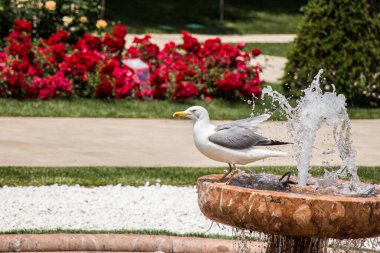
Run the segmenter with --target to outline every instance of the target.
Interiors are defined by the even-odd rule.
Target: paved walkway
[[[0,166],[153,166],[225,166],[222,164],[208,159],[198,152],[193,144],[191,128],[193,124],[188,120],[119,119],[65,118],[0,118]],[[375,133],[380,133],[380,120],[355,120],[352,122],[354,147],[358,152],[358,165],[364,165],[369,166],[380,165],[380,137]],[[337,163],[339,159],[337,152],[329,155],[321,154],[334,147],[331,134],[332,130],[324,126],[319,131],[314,150],[312,164],[319,165],[326,161],[332,164]],[[281,140],[287,140],[286,129],[286,122],[265,122],[261,129],[263,134]],[[290,156],[286,158],[273,158],[254,163],[255,166],[270,165],[295,165],[294,157]],[[282,146],[278,148],[291,153],[291,146]]]
[[[272,56],[264,55],[259,55],[259,56],[251,60],[251,63],[255,65],[258,64],[262,66],[262,71],[260,74],[260,78],[266,82],[272,83],[276,83],[280,82],[280,80],[284,75],[284,70],[287,59],[283,57]]]
[[[206,39],[218,37],[221,38],[222,42],[227,43],[288,43],[293,41],[296,36],[295,34],[255,34],[233,35],[222,35],[200,34],[192,34],[192,36],[196,37],[200,42],[204,42]],[[168,41],[173,41],[177,43],[177,44],[182,42],[182,34],[155,34],[150,33],[151,37],[151,41],[156,44],[160,47],[164,46]],[[145,36],[145,34],[127,34],[127,46],[132,44],[134,36],[141,37]]]

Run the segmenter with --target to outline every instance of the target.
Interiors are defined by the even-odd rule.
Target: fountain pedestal
[[[304,253],[317,253],[321,252],[321,245],[324,242],[320,239],[314,239],[306,237],[281,236],[275,235],[269,235],[267,244],[266,253],[278,253],[281,248],[281,252]]]
[[[266,190],[258,190],[240,187],[217,182],[223,175],[208,175],[198,179],[197,185],[198,193],[198,204],[203,214],[210,219],[220,223],[247,230],[263,232],[269,235],[268,253],[278,252],[278,246],[292,248],[292,252],[318,252],[320,245],[319,239],[332,238],[338,239],[375,237],[380,235],[380,196],[380,188],[376,189],[377,197],[353,197],[312,194],[307,186],[292,186],[289,192]],[[311,251],[312,247],[316,251]]]

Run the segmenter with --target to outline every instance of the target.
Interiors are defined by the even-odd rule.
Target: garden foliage
[[[285,87],[291,94],[300,95],[302,89],[309,85],[313,77],[322,67],[325,71],[323,75],[326,79],[325,89],[331,91],[334,83],[337,92],[345,95],[349,105],[380,106],[380,16],[378,11],[379,5],[378,1],[364,0],[337,0],[333,1],[325,0],[310,0],[305,10],[305,18],[300,26],[293,51],[289,54],[289,61],[286,66]]]
[[[243,45],[234,46],[229,44],[222,44],[220,38],[210,39],[202,44],[187,32],[183,32],[183,44],[177,45],[173,42],[169,42],[161,49],[150,41],[150,36],[146,35],[141,38],[135,37],[132,46],[125,48],[125,38],[127,31],[123,25],[116,25],[111,33],[107,33],[102,37],[89,34],[85,34],[73,44],[68,43],[70,33],[62,29],[58,30],[46,39],[31,40],[32,25],[29,21],[15,20],[13,31],[8,35],[6,50],[0,53],[0,96],[18,98],[42,98],[40,99],[80,96],[78,97],[119,98],[133,97],[138,99],[149,96],[158,99],[184,100],[190,98],[199,98],[210,99],[214,97],[232,98],[243,97],[252,98],[252,94],[259,98],[261,94],[259,72],[261,67],[250,65],[251,54],[240,51]],[[139,58],[149,64],[151,89],[142,90],[136,73],[128,67],[122,64],[122,59]],[[251,55],[256,55],[261,52],[255,48]]]
[[[100,2],[99,0],[22,0],[0,0],[0,5],[3,9],[0,13],[1,28],[0,31],[1,38],[5,37],[9,32],[12,27],[14,20],[21,19],[30,21],[33,27],[32,31],[32,38],[47,38],[56,31],[63,28],[70,31],[70,40],[75,40],[86,32],[97,30],[96,23],[99,17],[101,9]]]

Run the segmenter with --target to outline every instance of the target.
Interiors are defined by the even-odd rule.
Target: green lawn
[[[195,185],[198,177],[209,174],[221,174],[227,167],[213,168],[197,168],[175,167],[152,168],[140,167],[69,167],[63,168],[31,167],[0,167],[0,186],[35,186],[59,184],[60,185],[81,185],[86,187],[121,184],[122,185],[140,186],[147,183],[154,184],[158,182],[161,184],[181,186],[190,185]],[[359,167],[358,172],[359,176],[363,182],[380,184],[380,167]],[[296,167],[258,167],[244,168],[244,170],[250,170],[256,173],[269,173],[281,175],[289,171],[296,176]],[[319,177],[323,175],[325,167],[313,167],[310,172],[315,177]],[[337,168],[326,168],[329,170]]]
[[[212,119],[223,120],[232,120],[250,117],[252,106],[243,101],[232,102],[216,99],[209,103],[201,100],[197,100],[181,102],[153,100],[149,101],[123,100],[105,100],[87,99],[57,100],[49,100],[45,101],[39,100],[27,100],[23,101],[11,99],[0,99],[0,116],[46,117],[95,117],[118,118],[162,118],[171,119],[172,115],[175,111],[184,110],[190,106],[195,105],[201,105],[208,109]],[[367,109],[365,108],[350,108],[348,111],[351,119],[380,119],[380,108]],[[262,104],[257,104],[255,111],[255,116],[266,110]],[[270,118],[274,120],[285,119],[280,113],[277,112]],[[270,103],[266,103],[268,107]]]
[[[30,230],[19,230],[5,231],[0,231],[0,234],[57,234],[61,233],[80,234],[123,234],[146,235],[157,235],[180,236],[191,237],[204,238],[228,239],[236,239],[232,236],[221,235],[217,234],[195,233],[176,233],[166,230],[96,230],[74,229],[56,229],[52,230],[42,229],[32,229]]]
[[[288,52],[290,51],[293,46],[293,43],[248,43],[244,49],[242,50],[249,52],[251,52],[253,48],[259,48],[262,52],[262,54],[267,55],[275,56],[286,57]]]
[[[302,16],[302,6],[306,5],[307,1],[303,0],[282,1],[280,0],[258,0],[254,1],[244,0],[224,1],[224,21],[219,21],[219,1],[209,1],[195,0],[191,1],[183,0],[167,0],[163,1],[147,0],[135,1],[131,2],[119,0],[111,0],[106,2],[106,18],[113,20],[118,20],[127,25],[127,28],[130,33],[177,33],[183,30],[187,30],[194,33],[221,34],[268,33],[295,33],[298,24]]]

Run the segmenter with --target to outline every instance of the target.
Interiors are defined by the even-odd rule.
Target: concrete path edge
[[[145,235],[123,234],[8,234],[6,235],[0,235],[0,252],[55,252],[70,251],[74,252],[83,251],[136,252],[145,252],[202,253],[222,252],[229,253],[233,253],[233,240],[186,237],[182,237],[162,235]],[[251,250],[257,250],[259,247],[263,247],[265,243],[255,242],[251,244]]]

